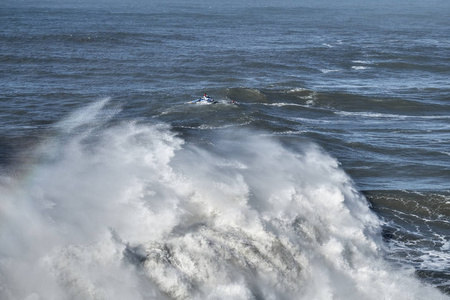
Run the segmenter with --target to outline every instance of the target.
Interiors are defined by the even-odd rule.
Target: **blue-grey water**
[[[6,1],[0,2],[0,299],[449,299],[450,291],[450,6],[448,1],[341,2],[321,1],[99,1]],[[188,104],[205,93],[216,100],[216,104]]]

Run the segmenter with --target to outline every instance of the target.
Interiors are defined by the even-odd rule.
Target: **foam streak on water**
[[[175,134],[168,125],[133,122],[105,126],[106,118],[98,118],[107,100],[102,101],[74,113],[55,127],[58,133],[39,148],[35,165],[23,178],[12,178],[10,184],[0,187],[4,197],[0,209],[0,298],[5,299],[366,299],[445,299],[436,289],[425,286],[412,276],[412,271],[397,271],[384,260],[379,221],[335,159],[313,144],[306,144],[290,149],[258,132],[224,130],[217,133],[216,143],[205,148],[193,145]]]

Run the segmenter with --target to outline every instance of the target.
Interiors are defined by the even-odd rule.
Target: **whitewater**
[[[74,111],[53,126],[47,135],[33,150],[27,162],[27,169],[15,174],[2,175],[0,194],[0,299],[46,299],[321,299],[448,299],[436,289],[415,278],[413,268],[402,268],[386,260],[380,221],[337,160],[312,141],[283,144],[261,131],[225,128],[215,131],[210,143],[185,139],[166,123],[139,119],[118,121],[114,118],[122,109],[107,97]]]

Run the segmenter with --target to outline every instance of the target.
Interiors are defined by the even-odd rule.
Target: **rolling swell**
[[[274,85],[274,87],[263,89],[241,88],[213,89],[207,92],[216,96],[219,104],[212,107],[189,108],[188,115],[198,118],[198,125],[212,129],[223,127],[223,125],[266,130],[271,134],[310,139],[322,145],[342,162],[348,171],[365,190],[365,183],[370,181],[371,189],[435,189],[446,188],[446,176],[449,159],[447,154],[448,117],[446,113],[448,106],[444,101],[429,103],[405,98],[362,95],[313,91],[306,88],[287,89]],[[373,187],[372,183],[387,175],[376,171],[389,169],[394,162],[406,167],[393,170],[392,178],[405,178],[403,186],[396,181],[396,187],[390,186],[392,181],[388,180],[377,186]],[[163,120],[184,128],[191,127],[194,135],[196,126],[180,120],[179,115],[167,114],[163,115]],[[358,170],[371,164],[379,166],[368,171],[374,175],[361,180]],[[434,179],[439,178],[439,182],[427,183],[431,173]],[[229,105],[230,100],[239,101],[239,106]],[[179,112],[186,113],[182,106]],[[419,178],[416,185],[411,182]]]
[[[45,141],[35,152],[36,160],[33,167],[21,178],[12,178],[13,184],[1,187],[4,198],[1,209],[0,273],[2,278],[0,292],[3,299],[29,298],[88,299],[165,299],[331,299],[376,299],[380,297],[402,299],[444,298],[435,290],[425,286],[406,272],[393,269],[383,258],[379,221],[338,163],[315,144],[303,143],[288,148],[271,138],[249,129],[216,131],[207,146],[194,142],[195,138],[182,139],[167,125],[159,123],[150,124],[133,121],[116,124],[109,121],[121,111],[105,109],[110,100],[105,99],[73,113],[53,127],[56,135]]]

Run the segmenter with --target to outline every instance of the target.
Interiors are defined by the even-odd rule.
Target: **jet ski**
[[[187,103],[194,104],[216,104],[217,102],[217,101],[207,96],[203,96],[203,97],[189,102]]]

